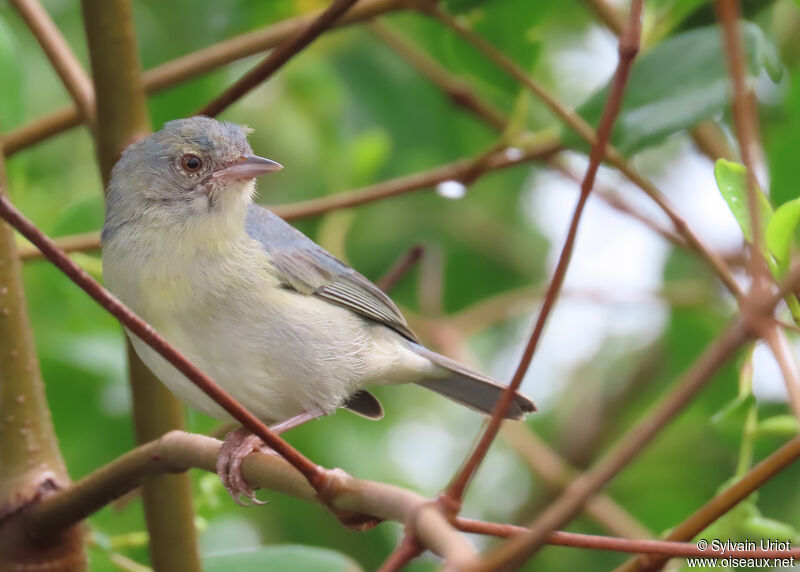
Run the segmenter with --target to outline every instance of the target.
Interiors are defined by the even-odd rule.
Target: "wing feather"
[[[334,257],[272,212],[257,205],[251,205],[247,213],[246,229],[249,236],[259,242],[269,256],[282,284],[302,294],[314,296],[343,307],[363,317],[390,327],[408,339],[416,342],[416,337],[392,300],[372,282]]]

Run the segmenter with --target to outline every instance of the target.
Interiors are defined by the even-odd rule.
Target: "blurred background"
[[[391,293],[426,343],[505,381],[513,374],[562,243],[579,187],[565,171],[581,177],[587,163],[583,149],[546,108],[441,24],[414,12],[382,16],[381,22],[468,83],[476,94],[510,118],[508,134],[530,133],[530,141],[561,137],[573,150],[559,155],[560,169],[538,161],[488,173],[468,187],[456,182],[294,222],[301,230],[374,281],[413,245],[425,245],[424,259],[403,277]],[[536,401],[541,411],[499,438],[468,494],[464,516],[516,523],[528,522],[560,490],[540,473],[559,463],[540,449],[539,439],[575,468],[586,468],[646,412],[724,326],[736,306],[698,259],[632,217],[594,196],[589,202],[564,290],[521,390]],[[357,24],[328,33],[220,118],[250,125],[253,150],[284,164],[285,170],[259,182],[259,203],[280,205],[346,191],[483,153],[497,142],[498,132],[454,103],[369,28]],[[642,58],[668,45],[673,51],[638,68],[627,98],[639,107],[620,118],[617,142],[635,166],[662,190],[699,235],[734,262],[741,258],[742,234],[715,186],[712,162],[685,130],[706,119],[716,124],[723,140],[731,140],[725,73],[712,6],[699,0],[651,0],[647,5]],[[117,323],[47,262],[32,260],[25,263],[25,287],[54,423],[72,477],[82,476],[133,447],[123,334]],[[379,390],[387,417],[377,424],[344,412],[289,432],[287,439],[319,464],[343,468],[358,477],[395,483],[431,496],[444,487],[477,436],[483,418],[415,386]],[[628,514],[626,524],[657,536],[689,515],[737,472],[743,421],[738,416],[713,417],[736,397],[742,357],[728,366],[606,491]],[[443,4],[555,93],[569,108],[581,105],[608,82],[617,62],[616,37],[597,17],[591,1],[451,0]],[[378,567],[403,534],[400,526],[386,523],[364,534],[346,530],[321,508],[264,490],[258,494],[268,505],[244,511],[230,500],[215,475],[192,472],[201,549],[205,555],[265,545],[300,544],[336,549],[367,570]],[[776,205],[796,196],[797,153],[800,146],[800,15],[796,1],[745,2],[750,70],[758,99],[765,155],[759,177]],[[103,220],[102,188],[90,134],[81,126],[8,158],[10,193],[16,205],[51,237],[99,230]],[[328,5],[319,0],[133,1],[144,70],[220,41]],[[16,12],[0,0],[0,124],[6,133],[71,102],[69,96]],[[720,524],[727,536],[797,538],[800,467],[794,465],[775,477],[749,502],[747,514],[733,513]],[[145,528],[139,499],[134,496],[92,517],[92,571],[120,570],[115,553],[148,565]],[[153,129],[196,110],[259,61],[256,55],[149,97]],[[624,560],[620,554],[548,546],[529,570],[607,570]],[[787,413],[782,378],[768,351],[755,348],[755,391],[760,419]],[[90,68],[78,0],[41,0],[85,66]],[[616,172],[602,168],[597,187],[608,189],[666,229],[669,222],[645,196]],[[754,438],[755,460],[765,457],[797,429],[765,428]],[[570,525],[573,531],[617,535],[586,514]],[[218,429],[218,422],[190,411],[189,430],[209,433]],[[74,253],[73,258],[96,276],[100,272],[99,253]],[[581,111],[595,125],[601,107],[589,101]],[[435,570],[436,560],[424,556],[408,569]],[[608,3],[624,16],[627,2]],[[475,537],[480,548],[494,541]]]

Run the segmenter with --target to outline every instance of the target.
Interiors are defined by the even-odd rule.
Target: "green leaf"
[[[764,419],[759,422],[756,429],[756,436],[770,436],[791,438],[800,433],[800,426],[796,417],[792,415],[778,415]]]
[[[669,135],[688,129],[723,112],[727,108],[729,83],[719,29],[716,25],[685,32],[667,39],[642,55],[635,63],[629,79],[621,111],[616,123],[612,143],[625,154],[630,154],[661,141]],[[775,53],[757,26],[745,21],[742,26],[749,73],[755,76],[764,68],[774,70],[780,63],[775,63]],[[611,82],[578,108],[577,112],[593,126],[598,124]],[[570,132],[564,135],[566,144],[572,146],[579,145],[578,135]]]
[[[744,418],[751,406],[755,405],[756,401],[752,393],[739,396],[725,405],[716,413],[711,418],[712,423],[719,425],[719,424],[732,422],[739,427],[744,423]]]
[[[204,572],[260,572],[264,570],[290,570],[294,572],[358,572],[362,570],[360,566],[348,557],[331,550],[305,546],[293,545],[269,546],[253,549],[214,554],[203,558]]]
[[[748,205],[748,187],[745,167],[737,163],[721,159],[716,162],[714,171],[717,184],[720,191],[738,223],[746,240],[752,244],[753,238],[752,227]],[[763,194],[759,191],[758,196],[760,215],[760,223],[763,229],[769,224],[773,214],[772,208],[769,202]]]
[[[753,538],[765,538],[774,540],[794,542],[798,537],[798,532],[791,525],[772,519],[760,516],[756,516],[745,520],[742,524],[743,532]]]
[[[765,228],[765,239],[767,248],[777,260],[780,276],[784,276],[789,267],[791,248],[794,241],[795,230],[800,222],[800,198],[782,204],[777,210]]]

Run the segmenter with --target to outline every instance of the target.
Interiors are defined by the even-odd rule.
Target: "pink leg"
[[[242,475],[241,466],[244,458],[252,452],[257,451],[274,454],[273,450],[266,446],[261,439],[242,426],[228,433],[218,455],[216,469],[227,491],[235,501],[242,506],[248,506],[252,504],[265,504],[265,502],[257,499],[254,492]],[[275,433],[280,434],[324,415],[323,411],[305,412],[285,420],[271,427]],[[242,500],[242,496],[249,499],[249,503]]]

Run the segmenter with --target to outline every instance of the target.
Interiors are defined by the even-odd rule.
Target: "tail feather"
[[[418,345],[414,343],[413,350],[438,366],[447,370],[450,374],[443,377],[432,377],[417,383],[427,388],[466,406],[484,413],[490,414],[506,387],[493,379],[472,370],[460,363]],[[509,419],[522,419],[525,414],[537,410],[532,400],[517,392],[505,417]]]

